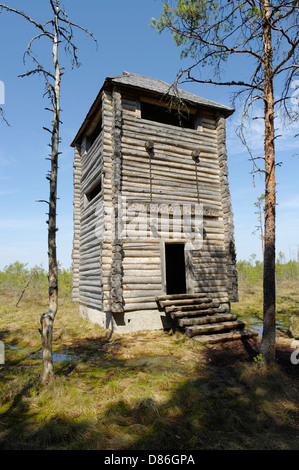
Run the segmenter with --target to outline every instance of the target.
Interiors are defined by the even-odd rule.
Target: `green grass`
[[[17,309],[14,298],[2,293],[0,300],[0,338],[5,344],[5,366],[0,367],[0,449],[78,449],[133,450],[137,449],[158,450],[231,449],[299,449],[298,406],[298,367],[290,362],[290,340],[282,331],[278,337],[277,352],[277,364],[269,370],[261,368],[254,358],[259,352],[258,341],[228,343],[222,346],[204,347],[178,332],[140,332],[124,336],[114,335],[80,318],[77,305],[67,301],[61,306],[54,324],[54,336],[53,340],[55,379],[49,386],[42,386],[39,379],[41,373],[39,317],[46,309],[46,298],[25,296]],[[261,315],[260,286],[240,286],[240,301],[233,309],[246,318]],[[278,296],[278,310],[287,317],[292,310],[297,318],[294,326],[298,327],[298,286],[288,283]]]
[[[288,330],[289,320],[292,316],[293,320],[293,335],[295,338],[299,338],[299,280],[283,280],[278,282],[277,281],[276,296],[276,317],[278,332],[280,333],[286,334]],[[244,319],[249,326],[252,323],[260,323],[262,326],[263,314],[263,293],[262,282],[253,283],[245,282],[244,281],[239,283],[239,302],[235,304],[232,304],[232,313],[239,315],[240,319]]]

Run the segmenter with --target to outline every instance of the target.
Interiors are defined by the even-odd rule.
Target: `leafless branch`
[[[6,118],[5,117],[4,112],[2,107],[0,107],[0,119],[4,121],[9,127],[10,125]]]
[[[21,11],[8,6],[5,4],[0,3],[0,14],[2,9],[15,13],[18,15],[23,17],[32,24],[39,29],[47,36],[51,39],[53,39],[53,35],[48,31],[44,27],[46,23],[44,25],[34,20],[25,13]]]

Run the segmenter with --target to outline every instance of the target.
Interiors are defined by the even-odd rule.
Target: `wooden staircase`
[[[219,300],[210,298],[207,294],[203,293],[197,294],[185,294],[167,295],[159,297],[155,299],[160,309],[165,311],[178,326],[184,330],[188,337],[205,344],[236,340],[257,336],[259,334],[245,329],[245,322],[237,320],[237,316],[230,314],[228,304],[223,303]]]

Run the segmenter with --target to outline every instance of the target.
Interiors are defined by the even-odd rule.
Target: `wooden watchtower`
[[[73,299],[80,303],[81,314],[106,328],[121,332],[163,328],[176,319],[191,337],[194,333],[194,319],[206,317],[213,314],[225,316],[228,323],[235,323],[230,314],[230,303],[238,300],[233,217],[228,179],[226,144],[226,118],[233,114],[233,109],[180,90],[174,91],[163,81],[125,72],[120,76],[107,78],[89,111],[72,144],[74,148],[74,229],[73,252]],[[191,321],[184,324],[182,317]]]

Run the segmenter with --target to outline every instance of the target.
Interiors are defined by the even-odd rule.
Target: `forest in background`
[[[251,283],[262,282],[263,280],[263,262],[256,260],[256,254],[251,254],[249,261],[242,260],[237,262],[237,265],[239,281],[246,281]],[[297,255],[297,259],[291,259],[287,261],[284,253],[279,251],[276,261],[275,265],[276,277],[276,281],[293,280],[299,280],[299,249]]]
[[[25,293],[38,294],[43,294],[47,295],[48,289],[48,274],[42,265],[29,268],[27,264],[16,261],[4,267],[0,272],[0,294],[6,293],[7,294],[13,294],[19,301]],[[63,300],[71,294],[72,282],[72,268],[65,269],[60,266],[58,267],[59,287],[61,300]]]
[[[0,293],[10,293],[19,298],[26,293],[47,294],[48,284],[48,275],[43,266],[37,266],[29,268],[27,264],[16,261],[4,267],[0,272]],[[239,282],[252,283],[250,284],[262,283],[263,279],[263,262],[256,260],[256,255],[252,254],[249,260],[241,260],[237,262]],[[291,259],[287,262],[284,253],[279,251],[276,262],[276,281],[299,280],[299,249],[297,255],[297,259]],[[60,296],[62,301],[71,294],[72,280],[72,268],[65,269],[59,266],[59,286]]]
[[[42,360],[38,320],[41,312],[47,304],[47,271],[41,266],[30,268],[21,262],[15,262],[0,270],[0,340],[5,344],[5,365],[0,366],[0,450],[12,449],[91,450],[130,450],[145,449],[187,451],[206,449],[245,450],[260,449],[275,450],[298,449],[298,364],[290,362],[292,357],[299,358],[298,353],[292,346],[294,340],[299,340],[299,262],[294,260],[287,262],[279,255],[277,262],[277,361],[270,369],[261,367],[259,351],[260,336],[245,343],[239,341],[206,347],[189,338],[178,330],[143,331],[124,335],[117,335],[87,321],[79,315],[78,306],[71,301],[72,270],[59,267],[60,310],[53,333],[53,351],[55,378],[50,386],[41,385]],[[252,255],[249,261],[239,261],[239,302],[233,304],[232,311],[252,329],[260,334],[262,323],[262,264]],[[292,319],[292,338],[288,333]]]

